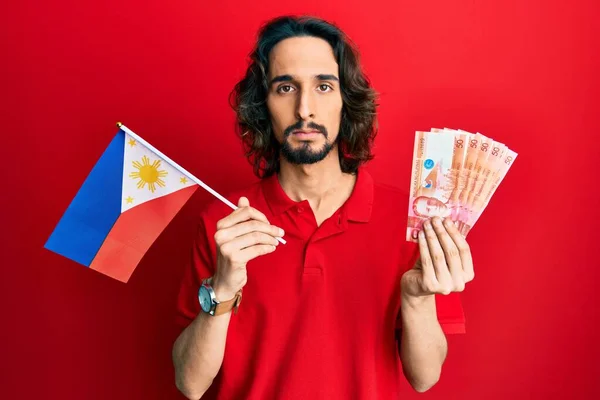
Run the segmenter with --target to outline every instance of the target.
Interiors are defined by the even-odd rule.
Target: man
[[[372,158],[371,148],[375,133],[375,96],[359,66],[357,55],[339,29],[319,19],[283,17],[270,22],[262,29],[246,75],[234,90],[239,131],[260,182],[228,195],[238,200],[238,209],[233,212],[217,200],[203,210],[190,268],[186,272],[177,304],[183,330],[172,347],[177,387],[187,398],[250,399],[386,399],[398,398],[401,369],[412,386],[421,393],[438,382],[447,349],[444,333],[452,330],[451,320],[439,314],[435,296],[463,290],[465,284],[474,277],[469,247],[453,225],[438,218],[428,224],[417,246],[405,240],[407,197],[403,191],[376,184],[362,165]]]
[[[433,197],[419,196],[414,199],[413,204],[413,211],[416,215],[428,217],[438,216],[443,217],[447,217],[451,215],[451,210],[446,204],[439,200]]]

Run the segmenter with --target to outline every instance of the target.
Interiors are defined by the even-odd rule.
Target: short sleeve
[[[466,332],[465,317],[459,292],[446,295],[435,295],[436,305],[436,310],[439,322],[442,329],[445,334],[458,334]],[[419,248],[417,243],[407,242],[406,270],[412,268],[416,262],[419,256]],[[399,314],[395,328],[400,331],[402,327],[402,322]]]
[[[201,216],[190,254],[189,261],[185,267],[176,302],[176,323],[182,329],[188,326],[196,317],[200,311],[200,306],[198,298],[198,292],[201,282],[214,274],[216,262],[214,240],[211,240],[215,233],[210,234],[207,228],[207,221],[205,217]]]

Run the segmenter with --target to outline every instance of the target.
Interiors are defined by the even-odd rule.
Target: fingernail
[[[423,231],[419,231],[418,235],[419,237],[419,238],[423,239],[424,237],[424,233]]]
[[[437,226],[441,226],[441,220],[439,218],[435,218],[433,221],[433,223]]]
[[[425,228],[427,229],[431,229],[431,224],[429,220],[427,220],[424,224]]]
[[[283,236],[285,233],[283,229],[279,228],[279,232],[278,230],[280,236]]]

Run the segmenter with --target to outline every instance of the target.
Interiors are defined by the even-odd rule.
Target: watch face
[[[204,312],[209,312],[211,308],[211,303],[212,303],[210,295],[208,291],[205,287],[201,286],[199,292],[199,300],[201,307]]]

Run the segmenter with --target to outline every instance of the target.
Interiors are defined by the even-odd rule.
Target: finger
[[[422,229],[418,234],[418,239],[419,249],[424,286],[431,289],[437,286],[438,282],[435,273],[434,268],[425,234]]]
[[[425,231],[425,235],[437,280],[443,286],[451,281],[451,277],[449,272],[444,253],[436,233],[429,219],[424,223]]]
[[[256,245],[273,245],[277,246],[278,241],[272,236],[268,234],[261,232],[254,231],[235,238],[232,240],[227,242],[221,246],[221,251],[227,253],[231,254],[237,251]]]
[[[264,214],[249,205],[239,208],[224,218],[217,222],[217,230],[228,228],[241,222],[253,219],[259,220],[269,224],[268,220]]]
[[[465,232],[465,226],[464,222],[461,222],[456,229],[458,232],[459,233],[464,236]]]
[[[459,232],[463,238],[466,238],[467,235],[470,230],[470,226],[468,224],[464,224],[462,228]]]
[[[239,208],[244,207],[246,207],[250,205],[249,200],[245,197],[242,196],[238,201],[238,206]]]
[[[243,259],[246,263],[260,256],[273,252],[276,248],[276,246],[270,245],[253,245],[255,246],[248,247],[240,252],[240,258]]]
[[[284,230],[274,225],[271,225],[258,220],[250,220],[234,225],[231,227],[219,230],[215,234],[215,240],[217,244],[221,245],[230,241],[236,238],[252,232],[261,232],[269,235],[275,238],[284,236]]]
[[[456,226],[454,224],[450,224],[447,227],[447,231],[450,236],[454,242],[457,248],[466,282],[473,280],[474,276],[474,269],[471,251],[468,243]]]
[[[457,290],[462,291],[464,287],[464,274],[458,249],[453,239],[449,234],[447,230],[449,228],[454,227],[454,225],[450,219],[446,219],[443,223],[441,218],[437,217],[433,219],[433,226],[444,253],[445,260],[451,276],[451,278],[454,283],[454,289]]]

